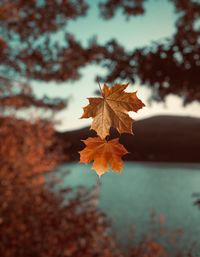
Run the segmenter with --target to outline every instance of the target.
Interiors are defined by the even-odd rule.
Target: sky
[[[76,38],[82,42],[85,47],[91,37],[96,36],[99,43],[104,43],[108,41],[112,38],[117,39],[117,41],[127,49],[132,50],[137,47],[145,46],[159,40],[164,40],[174,34],[175,30],[175,24],[177,17],[174,11],[173,5],[168,0],[150,0],[145,4],[146,12],[143,16],[132,17],[128,21],[119,11],[113,19],[106,21],[100,18],[96,0],[87,0],[91,7],[87,16],[78,18],[76,21],[69,21],[67,31],[74,34]],[[61,123],[55,128],[60,131],[66,131],[81,128],[91,124],[91,119],[80,119],[83,111],[82,107],[88,104],[87,97],[95,96],[94,92],[98,89],[98,85],[93,79],[98,75],[104,75],[107,71],[100,67],[94,65],[90,65],[85,68],[81,69],[82,78],[75,82],[68,82],[57,85],[55,82],[45,83],[34,82],[33,87],[35,94],[39,97],[46,95],[50,97],[63,97],[69,100],[67,109],[60,112],[55,118]],[[183,108],[181,99],[175,96],[168,96],[166,103],[153,103],[149,104],[148,99],[150,95],[150,91],[146,88],[141,86],[138,82],[129,86],[128,91],[136,91],[139,98],[145,103],[146,107],[138,111],[138,114],[133,113],[129,114],[136,120],[158,115],[178,115],[200,117],[200,105],[195,102]],[[116,83],[117,81],[112,82]]]

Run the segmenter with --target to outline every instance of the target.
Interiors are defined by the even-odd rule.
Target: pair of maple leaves
[[[119,143],[119,138],[114,139],[110,140],[106,140],[106,138],[109,134],[111,126],[112,127],[116,128],[120,134],[123,133],[129,133],[133,134],[132,129],[132,125],[133,119],[129,116],[128,112],[132,111],[136,112],[144,106],[143,102],[136,96],[136,92],[128,93],[124,91],[127,88],[128,84],[116,84],[110,88],[105,83],[103,89],[100,88],[102,97],[92,98],[88,98],[89,102],[87,106],[83,108],[84,112],[81,118],[93,118],[91,128],[97,132],[98,137],[90,137],[83,141],[86,146],[80,153],[80,163],[88,163],[94,161],[92,169],[96,170],[97,174],[100,176],[108,171],[110,165],[113,170],[119,172],[123,169],[123,163],[121,159],[122,156],[128,153],[128,152],[123,145]]]

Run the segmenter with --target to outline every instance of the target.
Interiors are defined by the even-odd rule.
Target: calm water
[[[107,213],[108,217],[112,219],[114,230],[118,232],[119,238],[127,238],[129,229],[131,224],[135,224],[137,233],[141,234],[149,229],[149,216],[150,210],[154,209],[159,214],[164,214],[166,218],[166,223],[168,227],[181,228],[185,231],[185,236],[187,240],[200,239],[200,210],[193,205],[194,199],[191,195],[195,192],[200,192],[200,165],[166,164],[152,164],[136,163],[126,162],[122,174],[110,173],[106,174],[101,177],[101,185],[99,202],[99,206]],[[64,182],[65,186],[70,185],[70,186],[82,184],[89,187],[97,183],[98,178],[94,171],[90,169],[91,165],[78,164],[72,163],[60,167],[59,170],[70,170],[71,174],[65,177]]]

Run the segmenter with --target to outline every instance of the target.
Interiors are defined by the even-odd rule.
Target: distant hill
[[[196,162],[200,163],[200,119],[187,117],[175,116],[154,116],[156,117],[149,118],[134,122],[133,126],[134,136],[127,134],[122,134],[119,141],[124,144],[127,149],[130,153],[124,157],[125,160],[142,161],[165,162]],[[78,160],[79,156],[78,151],[82,150],[84,146],[80,139],[85,139],[89,136],[95,136],[95,132],[90,130],[87,128],[56,134],[59,145],[63,147],[64,153],[68,154],[70,161]],[[113,138],[117,135],[117,131],[112,130],[111,134]]]

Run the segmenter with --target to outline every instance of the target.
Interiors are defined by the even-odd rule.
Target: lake
[[[107,215],[112,221],[114,231],[116,231],[120,240],[124,241],[128,240],[128,233],[131,224],[134,224],[138,235],[140,235],[149,229],[150,225],[149,219],[151,210],[155,210],[157,214],[164,215],[167,227],[180,228],[184,229],[184,238],[188,241],[195,239],[200,239],[200,210],[193,205],[195,198],[191,195],[200,191],[200,165],[185,164],[172,164],[142,163],[126,162],[122,173],[118,174],[111,172],[104,175],[100,178],[101,184],[99,199],[99,206]],[[91,170],[91,166],[77,163],[73,163],[60,166],[58,171],[68,170],[72,172],[64,178],[64,186],[71,185],[69,186],[83,185],[90,187],[98,183],[98,178],[95,172]]]

